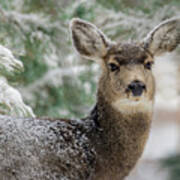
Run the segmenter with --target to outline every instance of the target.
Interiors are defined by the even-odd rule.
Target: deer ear
[[[152,30],[147,36],[144,40],[143,43],[144,47],[149,50],[152,55],[156,56],[161,55],[161,54],[166,52],[170,52],[176,49],[176,48],[180,43],[180,17],[178,17],[176,18],[170,19],[163,22]]]
[[[73,43],[77,51],[84,57],[99,61],[104,56],[107,54],[107,51],[110,44],[110,42],[104,34],[94,25],[83,20],[76,18],[75,18],[71,21],[70,26],[70,31],[71,29]]]

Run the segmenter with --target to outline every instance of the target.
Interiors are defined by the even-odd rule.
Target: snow
[[[19,91],[9,85],[5,77],[3,77],[4,74],[4,76],[8,75],[12,75],[15,73],[23,71],[23,63],[15,58],[10,50],[0,45],[0,114],[8,114],[14,116],[27,117],[35,117],[35,116],[31,108],[24,103],[21,95]]]
[[[1,45],[0,46],[0,74],[5,73],[10,73],[19,72],[23,71],[23,66],[22,62],[21,62],[15,58],[10,50],[6,48]]]
[[[9,85],[5,79],[6,78],[0,77],[0,113],[3,114],[8,114],[13,116],[26,117],[35,117],[35,116],[32,110],[29,106],[25,105],[22,99],[22,97],[20,93],[14,88]]]

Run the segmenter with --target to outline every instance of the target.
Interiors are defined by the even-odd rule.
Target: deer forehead
[[[114,63],[117,63],[121,65],[132,64],[138,64],[143,63],[147,60],[153,60],[152,56],[150,55],[148,51],[144,49],[140,46],[137,44],[131,44],[125,43],[127,44],[121,44],[119,43],[109,48],[109,52],[108,50],[107,55],[105,58],[107,63],[110,63],[114,61]]]

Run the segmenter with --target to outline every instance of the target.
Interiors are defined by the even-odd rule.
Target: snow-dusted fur
[[[89,140],[86,135],[87,129],[90,130],[90,126],[86,125],[81,121],[58,120],[42,119],[33,119],[15,118],[3,116],[0,116],[0,180],[28,180],[32,179],[43,180],[78,180],[83,179],[85,180],[89,178],[93,171],[95,155],[94,149],[91,145]]]

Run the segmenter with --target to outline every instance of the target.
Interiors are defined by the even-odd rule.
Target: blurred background
[[[47,116],[57,118],[61,117],[70,118],[80,118],[85,116],[91,109],[95,103],[96,93],[96,85],[99,74],[99,68],[97,64],[80,58],[73,48],[69,31],[69,21],[74,17],[78,17],[89,21],[95,24],[107,35],[113,40],[122,42],[127,41],[140,40],[154,27],[164,20],[176,16],[180,16],[180,0],[90,0],[92,1],[83,0],[0,0],[0,43],[2,46],[0,49],[0,113],[5,114],[21,116]],[[156,59],[155,65],[153,69],[157,83],[157,93],[155,103],[153,124],[150,137],[143,156],[134,170],[131,174],[128,180],[180,180],[180,107],[180,75],[180,46],[175,52]]]

